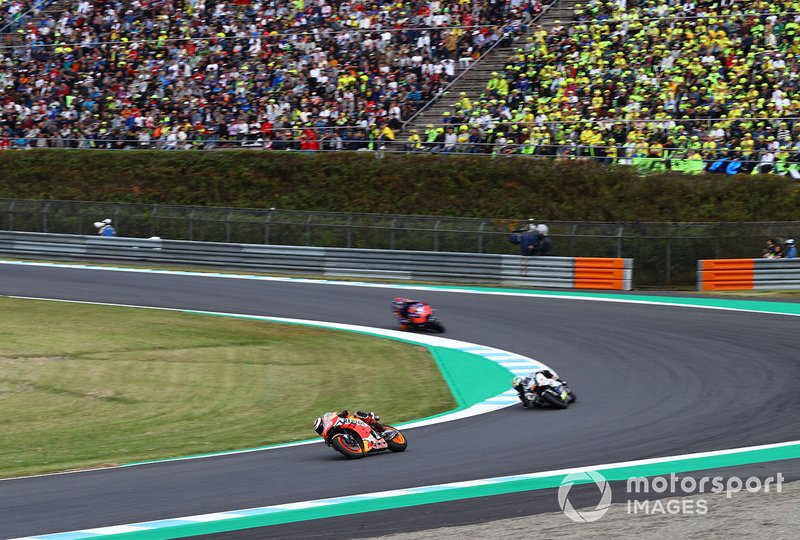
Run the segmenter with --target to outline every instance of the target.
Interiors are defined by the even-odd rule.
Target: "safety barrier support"
[[[698,290],[703,291],[786,289],[800,289],[800,259],[775,259],[762,258],[758,259],[722,259],[698,260]]]

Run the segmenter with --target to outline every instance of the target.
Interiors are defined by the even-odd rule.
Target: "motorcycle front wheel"
[[[566,409],[568,407],[568,403],[553,395],[548,392],[542,393],[542,398],[550,405],[556,408],[562,409]]]
[[[440,323],[436,321],[432,322],[428,322],[426,327],[432,331],[439,333],[443,333],[446,331],[445,330],[444,326]]]
[[[334,436],[331,440],[331,444],[336,450],[349,459],[358,459],[364,456],[364,450],[360,438],[356,435],[344,436],[346,435],[340,433]]]
[[[390,440],[386,440],[388,449],[393,452],[402,452],[406,450],[407,446],[407,440],[403,434],[398,430],[390,426],[384,426],[388,429],[393,429],[396,431],[396,435]]]

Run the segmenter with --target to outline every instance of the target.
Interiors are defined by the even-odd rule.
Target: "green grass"
[[[313,437],[312,422],[322,411],[346,408],[376,410],[386,421],[397,422],[426,416],[454,408],[455,402],[426,348],[355,334],[307,327],[153,310],[0,298],[0,426],[0,478],[258,446]]]

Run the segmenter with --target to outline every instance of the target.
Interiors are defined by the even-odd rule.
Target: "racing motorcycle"
[[[436,318],[434,309],[428,304],[424,302],[418,302],[409,307],[407,311],[407,317],[405,320],[396,313],[402,329],[412,329],[427,330],[438,333],[444,333],[445,329],[442,323]]]
[[[378,432],[370,425],[357,417],[341,417],[335,412],[326,412],[314,422],[315,431],[325,440],[326,445],[331,447],[349,459],[358,459],[369,453],[374,453],[383,451],[402,452],[407,449],[407,441],[404,435],[397,429],[389,425],[383,424],[382,431]]]
[[[525,378],[515,377],[512,381],[512,386],[518,391],[519,397],[524,407],[529,408],[535,408],[544,405],[549,405],[554,408],[562,409],[566,409],[570,403],[576,403],[576,397],[574,393],[566,384],[559,380],[554,378],[549,379],[545,382],[537,385],[535,380],[527,377]]]

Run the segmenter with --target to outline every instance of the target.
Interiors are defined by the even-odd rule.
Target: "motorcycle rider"
[[[363,421],[372,427],[377,433],[379,436],[384,430],[384,426],[379,423],[381,417],[372,412],[356,411],[354,417]],[[342,418],[348,418],[351,414],[347,408],[337,415]]]
[[[531,383],[534,382],[537,387],[545,384],[550,380],[556,380],[566,387],[571,394],[566,381],[560,379],[556,373],[549,369],[542,369],[533,372],[526,376],[525,377],[515,376],[512,381],[512,387],[519,393],[520,397],[524,396],[526,389],[530,387]]]
[[[406,330],[409,318],[409,310],[411,306],[420,303],[420,301],[397,296],[392,302],[392,310],[394,314],[400,321],[400,326],[401,330]]]

